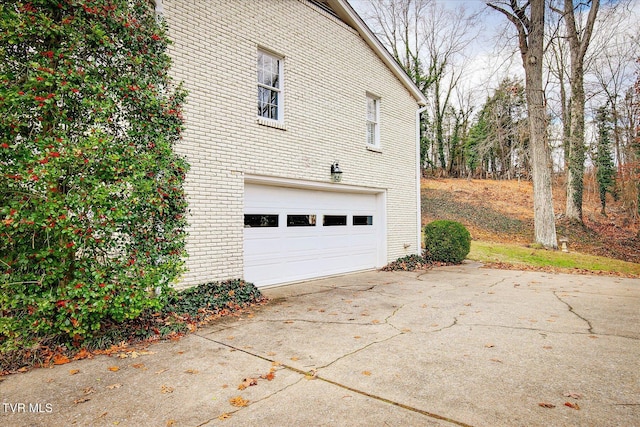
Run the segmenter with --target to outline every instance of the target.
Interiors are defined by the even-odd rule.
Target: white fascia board
[[[419,105],[423,106],[427,104],[427,99],[403,69],[396,61],[362,19],[349,4],[346,0],[326,0],[326,2],[338,15],[342,20],[357,31],[363,39],[393,73],[404,85],[416,100]]]

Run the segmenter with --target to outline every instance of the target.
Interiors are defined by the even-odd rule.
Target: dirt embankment
[[[459,221],[467,227],[475,240],[523,244],[533,243],[533,191],[531,182],[483,180],[449,179],[422,179],[422,210],[423,224],[438,219],[447,219]],[[558,237],[564,236],[568,237],[572,249],[580,252],[610,257],[632,262],[640,263],[640,239],[638,235],[640,223],[625,212],[620,202],[607,200],[607,216],[601,215],[598,195],[586,189],[583,207],[584,225],[572,224],[564,218],[565,199],[564,188],[559,184],[554,187],[554,211],[556,215],[556,225]]]

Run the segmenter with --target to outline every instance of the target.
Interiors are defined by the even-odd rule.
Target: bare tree
[[[525,74],[525,87],[529,119],[530,133],[530,142],[534,198],[534,226],[536,242],[548,248],[557,248],[557,243],[552,194],[550,163],[547,141],[546,124],[547,116],[545,106],[542,75],[543,56],[544,50],[545,0],[530,0],[520,5],[518,0],[510,0],[506,2],[488,2],[487,5],[503,14],[514,26],[517,31],[520,51]]]
[[[609,104],[611,111],[613,126],[613,143],[615,162],[621,175],[625,173],[623,166],[629,160],[626,148],[629,144],[625,139],[624,124],[624,110],[623,103],[626,89],[633,86],[635,75],[635,63],[638,47],[634,45],[633,37],[640,33],[640,27],[635,16],[625,7],[614,7],[605,9],[603,5],[600,15],[604,12],[607,19],[601,20],[598,33],[594,33],[591,54],[594,58],[590,66],[589,74],[596,78],[594,91],[598,94],[598,104]]]
[[[569,139],[571,132],[570,125],[571,121],[570,108],[570,93],[568,93],[567,82],[570,80],[568,72],[568,63],[570,62],[568,48],[559,34],[562,27],[562,19],[555,14],[549,14],[547,26],[548,30],[545,60],[547,60],[547,66],[549,75],[546,91],[548,105],[553,112],[554,108],[554,103],[559,110],[554,111],[555,116],[561,118],[562,128],[562,136],[563,164],[565,171],[569,163]],[[555,96],[560,96],[556,103],[552,102]],[[550,81],[555,78],[555,84]]]
[[[406,71],[430,101],[430,121],[427,132],[430,136],[431,146],[424,149],[431,154],[431,164],[437,164],[445,172],[449,169],[447,159],[448,139],[458,137],[453,134],[447,136],[445,127],[452,105],[456,87],[460,81],[464,70],[462,62],[464,51],[478,33],[478,21],[473,14],[460,7],[453,9],[440,4],[433,0],[369,0],[373,13],[363,16],[397,61]],[[452,132],[459,128],[452,126]]]
[[[586,149],[584,137],[585,131],[585,114],[584,61],[590,42],[600,3],[600,0],[588,0],[574,5],[573,0],[564,0],[564,10],[552,7],[554,11],[561,14],[564,20],[570,55],[570,107],[569,153],[568,158],[566,216],[570,219],[582,222],[582,210],[584,168]],[[586,8],[590,9],[583,28],[576,19],[576,10],[581,11]]]
[[[404,69],[424,93],[431,83],[429,76],[424,70],[422,65],[421,56],[424,50],[424,42],[421,36],[421,17],[432,0],[369,0],[373,13],[364,16],[374,29],[377,35],[389,49],[396,60]]]

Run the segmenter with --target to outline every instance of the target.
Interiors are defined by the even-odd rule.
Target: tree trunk
[[[570,219],[582,222],[582,210],[584,179],[585,144],[584,139],[584,111],[585,105],[584,82],[584,60],[589,44],[599,5],[599,0],[592,0],[587,20],[584,29],[577,29],[575,18],[573,0],[564,0],[564,17],[567,29],[567,36],[569,43],[571,62],[570,84],[571,88],[570,110],[571,118],[569,145],[570,153],[567,174],[567,189],[566,216]]]
[[[526,94],[529,118],[534,200],[534,225],[536,242],[548,248],[557,248],[555,220],[553,205],[551,180],[550,159],[547,142],[547,127],[542,78],[545,0],[531,0],[531,10],[530,27],[528,35],[528,48],[522,52],[522,42],[521,47],[522,56],[526,77]]]
[[[571,119],[570,126],[569,147],[570,151],[569,158],[569,163],[567,171],[567,185],[566,216],[570,219],[582,222],[582,206],[584,183],[583,184],[584,176],[585,149],[584,136],[584,118],[585,98],[583,80],[584,71],[582,65],[582,61],[575,58],[572,51],[571,72],[571,88],[572,96],[570,102],[570,111]]]

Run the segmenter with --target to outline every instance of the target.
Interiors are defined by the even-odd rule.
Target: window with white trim
[[[261,118],[282,122],[283,118],[282,71],[283,59],[259,49],[257,60],[258,98],[258,117]]]
[[[367,146],[374,148],[380,148],[379,114],[379,109],[380,99],[368,93],[366,98],[367,108],[366,124],[367,140]]]

